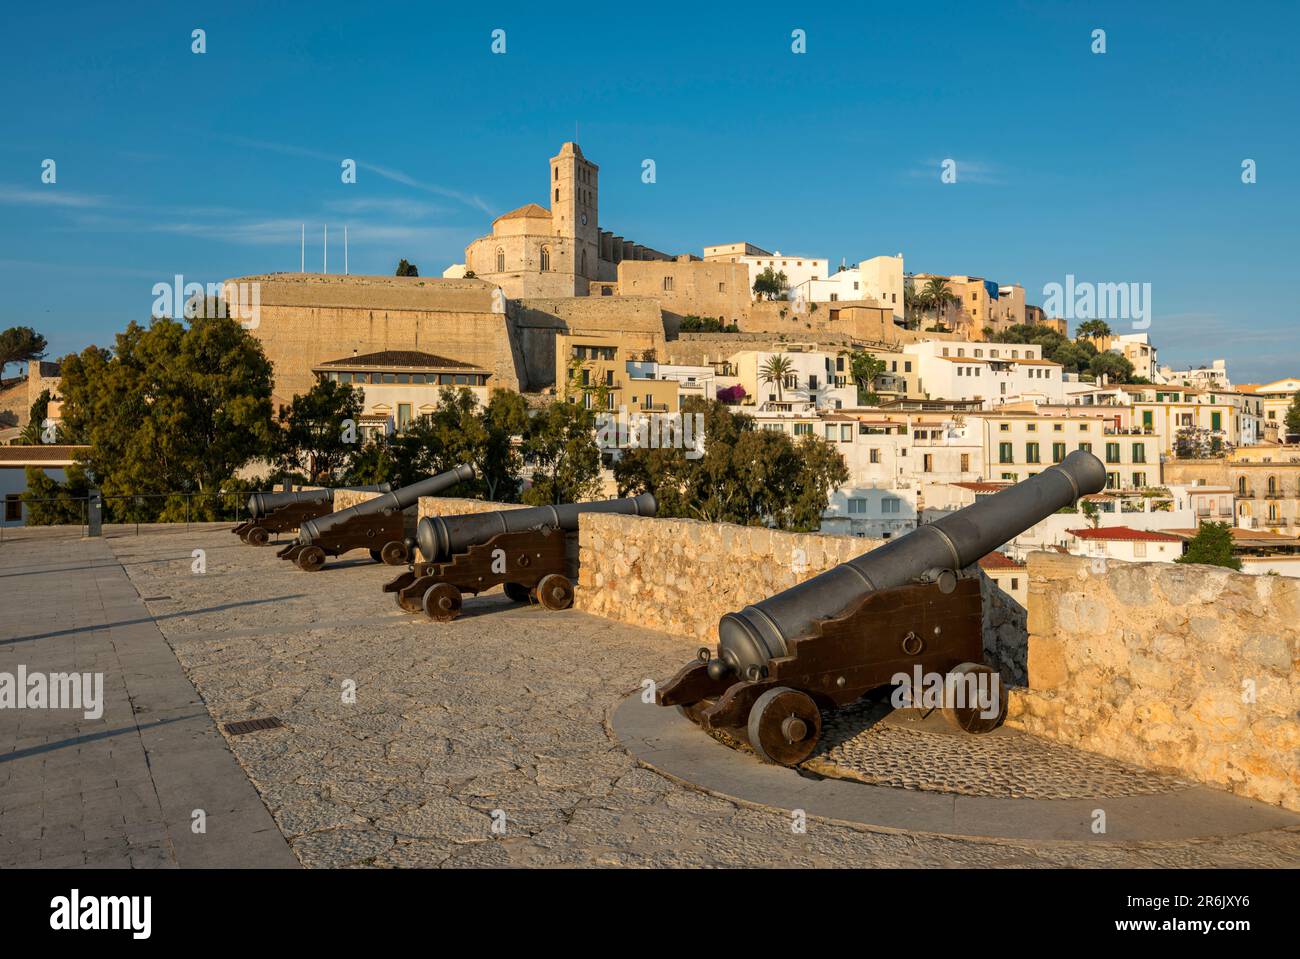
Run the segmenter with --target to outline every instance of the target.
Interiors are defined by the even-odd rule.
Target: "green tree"
[[[1291,403],[1286,413],[1284,420],[1287,435],[1300,434],[1300,391],[1294,395]]]
[[[724,404],[692,397],[683,403],[683,415],[703,415],[704,455],[691,459],[680,449],[638,448],[625,451],[613,468],[621,496],[650,491],[658,500],[658,515],[746,525],[769,525],[792,530],[817,530],[831,490],[847,481],[848,471],[838,451],[821,439],[809,436],[795,443],[787,433],[756,429],[753,417],[728,411]]]
[[[67,481],[62,483],[48,476],[43,469],[30,466],[26,468],[26,489],[20,497],[27,510],[26,525],[73,525],[83,523],[89,486],[84,469],[75,463],[66,468]]]
[[[1132,379],[1134,371],[1132,363],[1125,357],[1117,353],[1107,351],[1098,353],[1090,360],[1088,368],[1091,373],[1099,379],[1104,375],[1112,383],[1127,383]]]
[[[928,279],[922,291],[921,299],[925,304],[925,308],[934,311],[936,324],[941,324],[946,316],[947,310],[950,305],[958,303],[958,298],[952,291],[946,278],[936,276]]]
[[[13,445],[39,445],[45,442],[46,421],[51,397],[50,391],[47,389],[42,391],[30,408],[29,419],[17,438],[13,441]],[[54,435],[56,443],[63,440],[62,429],[56,426]]]
[[[530,417],[523,435],[522,453],[526,468],[531,470],[531,487],[523,493],[523,501],[531,505],[540,505],[576,502],[597,496],[600,491],[601,460],[595,437],[595,418],[593,413],[576,403],[557,401]]]
[[[396,276],[403,276],[418,277],[419,275],[417,266],[403,258],[400,260],[395,273]]]
[[[752,287],[754,295],[770,300],[775,300],[786,295],[789,289],[788,279],[784,271],[775,271],[769,265],[756,278]]]
[[[278,418],[281,431],[277,438],[276,448],[282,468],[289,471],[304,470],[312,484],[321,483],[331,485],[337,473],[346,468],[350,459],[357,451],[357,443],[348,441],[356,432],[364,401],[363,390],[322,378],[307,393],[294,396],[289,407],[280,406]],[[345,421],[351,421],[351,431],[345,430]]]
[[[1184,555],[1176,559],[1176,563],[1216,565],[1240,571],[1242,567],[1241,559],[1233,555],[1233,545],[1230,526],[1224,522],[1201,522],[1197,534],[1191,539]]]
[[[1104,320],[1096,319],[1089,319],[1077,325],[1075,333],[1076,339],[1087,338],[1109,337],[1112,332],[1110,327]]]
[[[271,408],[272,369],[256,339],[230,317],[199,317],[187,324],[168,318],[156,319],[146,328],[132,322],[116,339],[114,352],[91,347],[62,361],[62,418],[69,435],[90,446],[84,463],[107,495],[168,493],[178,491],[215,492],[250,460],[271,455],[274,436]],[[131,518],[172,520],[185,516],[184,501],[167,502],[160,517],[148,500],[125,506]]]
[[[432,451],[430,466],[434,472],[448,471],[461,464],[471,465],[475,471],[475,480],[457,486],[458,493],[446,495],[467,495],[510,502],[517,498],[520,482],[521,457],[513,445],[512,438],[524,432],[527,422],[526,407],[522,395],[504,390],[494,390],[486,408],[478,403],[472,391],[462,387],[442,389],[437,410],[426,418],[428,442]]]
[[[4,370],[9,364],[38,360],[44,357],[47,346],[46,338],[30,327],[21,326],[0,330],[0,378],[2,378]]]
[[[793,361],[786,355],[778,353],[769,356],[760,367],[759,374],[762,382],[775,384],[777,392],[777,402],[782,401],[784,380],[793,372]]]
[[[861,404],[874,405],[879,402],[879,397],[874,391],[875,380],[887,370],[887,364],[870,353],[862,350],[855,350],[849,354],[851,375],[857,387],[858,402]]]

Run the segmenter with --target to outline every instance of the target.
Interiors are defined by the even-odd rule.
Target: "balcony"
[[[1269,490],[1264,493],[1264,499],[1268,500],[1272,500],[1288,498],[1288,495],[1282,490],[1278,489],[1276,490]]]
[[[1269,527],[1280,527],[1286,525],[1287,520],[1283,518],[1267,518],[1262,521],[1264,526]]]

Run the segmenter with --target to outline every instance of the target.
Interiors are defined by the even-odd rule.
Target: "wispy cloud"
[[[76,208],[89,208],[106,206],[109,202],[108,197],[79,193],[61,188],[56,184],[50,184],[42,188],[34,189],[0,184],[0,204],[9,205],[54,206]]]
[[[372,172],[381,177],[408,187],[455,200],[489,215],[494,211],[481,197],[420,180],[400,170],[353,157],[356,161],[358,168]],[[236,136],[208,135],[247,147],[340,164],[344,154],[333,155],[316,150],[292,145],[252,139]]]

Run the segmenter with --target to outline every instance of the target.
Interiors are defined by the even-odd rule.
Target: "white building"
[[[829,275],[829,260],[822,258],[783,254],[779,251],[770,252],[751,244],[742,242],[704,247],[704,260],[740,263],[747,265],[749,272],[749,284],[751,289],[756,278],[769,267],[776,273],[784,273],[789,286],[792,290],[809,281],[825,280]]]
[[[1153,382],[1178,386],[1188,386],[1195,389],[1212,390],[1228,390],[1232,389],[1224,359],[1215,359],[1209,367],[1202,367],[1183,370],[1176,370],[1166,365],[1159,368]]]
[[[678,384],[679,396],[679,403],[689,397],[697,397],[711,400],[716,398],[717,376],[713,366],[704,366],[660,363],[653,361],[628,360],[625,365],[630,380],[645,380],[674,381]]]
[[[823,279],[805,281],[796,288],[808,302],[831,302],[861,300],[871,300],[892,309],[896,321],[902,322],[904,307],[904,261],[901,253],[896,256],[879,256],[860,262],[855,268],[840,270]]]
[[[857,391],[838,353],[818,349],[816,344],[780,343],[767,350],[747,350],[733,354],[728,361],[735,372],[736,379],[761,408],[765,404],[791,404],[808,403],[819,409],[835,409],[857,405]],[[773,356],[783,356],[789,361],[790,370],[780,382],[766,380],[764,372]]]
[[[1128,562],[1151,562],[1155,561],[1172,562],[1182,555],[1184,542],[1180,537],[1164,533],[1134,529],[1124,526],[1097,528],[1077,528],[1068,531],[1066,549],[1072,555]]]
[[[28,510],[21,500],[22,494],[27,492],[26,468],[33,467],[42,470],[46,476],[60,483],[67,483],[66,469],[75,462],[76,455],[89,452],[90,447],[65,445],[43,444],[36,446],[0,446],[0,526],[15,527],[25,525]]]
[[[1033,344],[1003,344],[979,342],[925,341],[903,345],[902,353],[916,358],[918,373],[918,392],[926,398],[954,400],[980,400],[988,410],[1002,403],[1027,400],[1037,403],[1063,403],[1066,396],[1062,365],[1042,358],[1041,346]]]

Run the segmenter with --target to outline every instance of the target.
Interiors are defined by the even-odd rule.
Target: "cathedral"
[[[471,275],[498,285],[509,299],[586,296],[598,285],[617,281],[617,265],[624,260],[673,260],[671,256],[634,243],[598,227],[599,167],[585,158],[578,144],[567,141],[549,163],[548,193],[549,209],[532,202],[499,216],[492,224],[492,233],[468,244],[465,262],[452,267],[442,274],[448,279]]]

